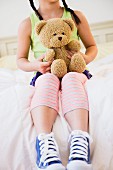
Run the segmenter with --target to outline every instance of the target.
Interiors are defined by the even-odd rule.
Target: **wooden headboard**
[[[7,37],[5,38],[0,38],[0,58],[4,56],[11,55],[12,55],[16,54],[17,50],[17,37]]]
[[[109,42],[113,42],[113,21],[109,21],[100,23],[94,24],[93,23],[90,27],[93,35],[97,44]]]
[[[113,21],[108,21],[106,22],[98,23],[90,25],[91,30],[96,42],[97,43],[99,44],[100,43],[113,42]],[[8,37],[4,38],[0,38],[0,58],[4,56],[11,55],[15,55],[17,51],[17,37]]]

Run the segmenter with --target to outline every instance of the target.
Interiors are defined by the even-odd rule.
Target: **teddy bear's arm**
[[[80,51],[81,46],[79,41],[77,40],[74,40],[70,41],[67,45],[67,49],[77,52]]]
[[[55,51],[52,49],[48,49],[48,51],[47,51],[45,56],[44,61],[52,61],[55,55]]]

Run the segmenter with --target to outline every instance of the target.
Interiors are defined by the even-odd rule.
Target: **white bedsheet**
[[[26,73],[19,70],[13,71],[6,69],[0,69],[0,170],[36,170],[35,156],[35,142],[36,134],[29,111],[30,100],[33,95],[34,91],[34,87],[28,85],[33,73]],[[89,67],[94,76],[86,83],[86,87],[88,94],[90,109],[90,132],[93,138],[93,143],[91,148],[92,162],[95,170],[113,170],[113,109],[113,54],[89,65]],[[65,165],[68,158],[68,144],[69,128],[65,121],[62,117],[58,116],[56,121],[54,127],[55,136],[59,146],[62,160]]]

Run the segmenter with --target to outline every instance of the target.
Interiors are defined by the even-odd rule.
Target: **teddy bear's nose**
[[[63,37],[58,37],[58,41],[59,39],[61,42],[62,38]]]

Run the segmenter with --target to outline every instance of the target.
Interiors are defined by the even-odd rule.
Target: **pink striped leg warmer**
[[[35,108],[39,106],[47,106],[54,109],[58,112],[59,108],[59,104],[58,100],[59,90],[60,82],[58,78],[54,75],[50,73],[47,73],[42,75],[36,80],[36,84],[35,87],[36,87],[34,95],[31,102],[31,111],[34,107]]]
[[[84,74],[72,72],[71,72],[69,73],[68,73],[63,77],[62,82],[62,89],[61,94],[62,108],[63,114],[67,114],[65,113],[72,111],[76,109],[84,109],[89,110],[88,107],[88,100],[86,92],[84,86],[85,81],[86,83],[87,78]]]

